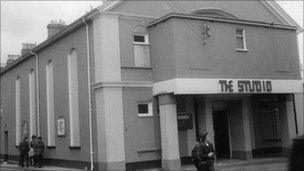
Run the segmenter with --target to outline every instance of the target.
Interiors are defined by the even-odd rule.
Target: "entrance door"
[[[213,121],[215,136],[214,138],[216,151],[217,158],[230,158],[230,147],[228,125],[228,116],[227,111],[223,111],[225,110],[221,111],[213,111]]]
[[[4,134],[4,151],[5,149],[4,153],[5,151],[4,156],[4,160],[7,161],[8,161],[8,131],[5,131]]]

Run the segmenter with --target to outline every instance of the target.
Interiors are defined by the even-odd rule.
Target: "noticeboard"
[[[182,130],[193,129],[193,124],[192,113],[179,113],[177,114],[178,126],[178,130]]]

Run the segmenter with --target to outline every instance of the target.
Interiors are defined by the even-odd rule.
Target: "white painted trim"
[[[221,87],[218,80],[232,80],[233,84],[234,90],[237,90],[237,81],[241,80],[260,81],[272,81],[272,91],[267,93],[299,93],[303,92],[301,79],[241,79],[219,78],[175,78],[173,79],[167,80],[155,83],[153,87],[153,95],[161,94],[165,93],[184,94],[240,94],[239,92],[235,91],[229,93],[221,92]],[[258,92],[243,92],[243,94],[249,94],[256,93]],[[265,93],[264,91],[260,93]]]
[[[152,88],[153,86],[153,82],[147,81],[119,81],[115,82],[100,82],[96,83],[92,86],[94,90],[97,90],[103,88],[114,88],[131,87],[135,87]]]

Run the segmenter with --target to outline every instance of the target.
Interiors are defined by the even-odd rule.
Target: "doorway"
[[[213,116],[214,134],[214,139],[216,151],[217,158],[221,159],[224,158],[230,158],[230,146],[229,133],[228,116],[228,112],[225,110],[215,110],[217,111],[213,111]]]
[[[4,131],[4,161],[8,161],[8,131]]]

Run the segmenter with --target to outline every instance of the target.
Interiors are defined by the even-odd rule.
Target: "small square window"
[[[153,105],[152,107],[152,102],[138,102],[138,116],[141,117],[146,117],[153,116],[153,110],[152,112]]]
[[[141,114],[145,114],[149,112],[148,109],[148,104],[138,104],[138,113]]]

